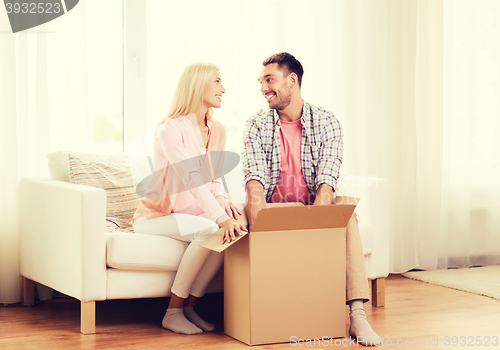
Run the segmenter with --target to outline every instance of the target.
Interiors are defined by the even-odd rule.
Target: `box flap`
[[[337,196],[333,205],[311,206],[306,206],[299,203],[267,204],[266,208],[259,210],[252,232],[310,229],[345,227],[353,213],[356,206],[360,198],[341,196]],[[200,244],[200,246],[214,251],[221,252],[237,242],[248,233],[237,237],[235,241],[222,244],[223,230],[219,229],[213,234]],[[245,210],[241,210],[242,215],[236,220],[247,227],[248,223]]]
[[[295,230],[293,229],[315,229],[344,227],[346,226],[359,200],[353,197],[337,196],[333,205],[312,206],[272,207],[267,207],[259,211],[252,230],[253,232],[266,231]]]

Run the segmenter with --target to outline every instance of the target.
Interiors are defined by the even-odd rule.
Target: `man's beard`
[[[277,93],[275,96],[275,100],[270,106],[271,109],[280,110],[282,110],[289,106],[291,102],[291,93],[290,89],[286,89],[285,93],[287,93],[287,95],[283,97],[278,98],[278,97]]]

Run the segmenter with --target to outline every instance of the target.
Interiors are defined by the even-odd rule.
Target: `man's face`
[[[285,77],[282,71],[278,69],[278,63],[273,63],[265,66],[262,69],[258,80],[261,84],[261,92],[267,100],[270,109],[283,110],[291,103],[291,90],[288,84],[288,77]]]

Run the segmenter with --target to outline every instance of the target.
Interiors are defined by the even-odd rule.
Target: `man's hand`
[[[322,184],[318,189],[314,203],[314,205],[325,205],[332,204],[333,202],[334,196],[334,192],[332,187],[326,184]]]
[[[247,201],[246,208],[247,217],[249,225],[249,231],[251,232],[254,223],[258,213],[260,209],[265,208],[266,203],[264,193],[264,187],[259,181],[255,180],[250,180],[247,184]]]

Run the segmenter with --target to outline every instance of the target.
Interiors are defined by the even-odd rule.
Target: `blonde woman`
[[[183,334],[195,334],[214,330],[214,326],[202,319],[194,312],[193,307],[198,299],[204,295],[205,289],[223,263],[223,255],[199,246],[201,242],[221,227],[224,231],[224,241],[232,241],[235,237],[235,232],[240,234],[247,229],[233,220],[241,213],[227,200],[221,181],[212,177],[212,181],[204,184],[202,178],[206,179],[207,162],[211,162],[208,151],[223,151],[225,147],[225,129],[221,123],[212,119],[213,109],[221,107],[221,99],[225,91],[219,70],[215,65],[207,63],[193,63],[185,69],[177,86],[171,109],[167,116],[155,129],[154,156],[154,164],[155,172],[148,186],[149,190],[139,204],[133,219],[133,228],[136,233],[162,235],[190,243],[181,260],[171,291],[171,296],[167,311],[162,322],[164,328]]]

